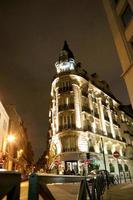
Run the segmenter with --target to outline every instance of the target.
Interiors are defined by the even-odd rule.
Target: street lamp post
[[[105,156],[104,147],[103,138],[101,137],[102,150],[103,156],[104,165],[105,169],[106,179],[107,188],[109,188],[109,182],[107,172],[106,161]]]

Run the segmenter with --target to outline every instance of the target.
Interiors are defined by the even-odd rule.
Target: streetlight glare
[[[9,143],[10,142],[14,142],[16,138],[15,137],[14,135],[9,135],[7,139]]]

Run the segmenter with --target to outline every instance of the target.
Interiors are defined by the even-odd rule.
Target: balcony
[[[74,124],[67,124],[63,126],[59,126],[59,132],[65,130],[70,129],[75,130],[76,129],[76,125]]]
[[[68,104],[60,105],[59,106],[58,110],[59,112],[62,111],[72,109],[74,109],[74,103],[69,104],[67,105]]]
[[[82,111],[84,111],[90,114],[92,113],[92,112],[89,107],[85,106],[82,106]]]
[[[91,126],[89,124],[88,126],[84,126],[82,130],[84,131],[88,131],[93,132],[93,130]]]
[[[100,129],[96,129],[96,134],[103,135],[105,135],[104,131]]]
[[[70,87],[60,87],[58,91],[59,93],[63,93],[73,91],[73,90],[72,86],[68,86]]]

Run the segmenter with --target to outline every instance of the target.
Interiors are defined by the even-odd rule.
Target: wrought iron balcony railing
[[[60,87],[58,91],[60,93],[68,92],[73,91],[73,90],[72,86],[67,86],[69,87]]]
[[[76,129],[76,125],[74,124],[67,124],[63,126],[59,126],[59,131],[61,131],[69,129],[74,129],[75,130]]]
[[[69,104],[67,105],[68,104],[60,105],[59,106],[58,110],[59,112],[62,111],[72,109],[74,109],[74,103]]]

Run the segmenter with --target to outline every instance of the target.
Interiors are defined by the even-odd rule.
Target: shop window
[[[115,172],[115,168],[113,164],[111,163],[109,164],[110,172]]]
[[[123,168],[121,164],[118,164],[119,171],[122,172],[123,170]]]
[[[124,164],[125,173],[126,172],[130,171],[129,170],[127,164]]]

